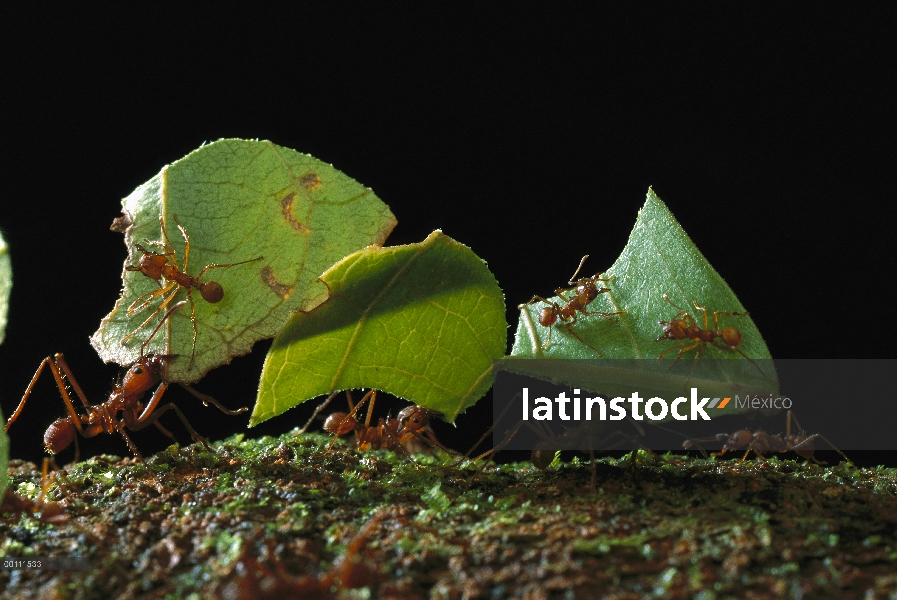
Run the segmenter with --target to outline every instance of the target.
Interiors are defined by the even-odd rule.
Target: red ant
[[[341,597],[338,590],[366,588],[375,588],[380,581],[371,561],[365,562],[358,556],[371,536],[374,529],[386,515],[381,509],[348,544],[344,554],[336,560],[331,570],[319,578],[304,574],[296,578],[288,572],[280,561],[276,560],[272,540],[265,540],[264,547],[267,562],[272,564],[273,568],[267,566],[256,558],[249,555],[248,549],[251,542],[247,542],[230,575],[237,575],[217,589],[216,597],[280,600],[284,598],[315,598],[324,599]],[[262,534],[257,534],[253,540],[260,538]],[[335,585],[338,592],[332,591]]]
[[[595,449],[611,449],[617,446],[607,446],[608,442],[615,438],[620,438],[631,443],[636,447],[653,455],[653,451],[641,444],[634,435],[617,430],[605,436],[600,435],[601,424],[597,422],[585,422],[577,426],[568,428],[559,435],[555,435],[541,423],[521,420],[508,432],[497,446],[470,460],[475,462],[493,455],[504,449],[519,432],[524,425],[540,438],[531,451],[530,459],[534,466],[542,472],[551,466],[559,452],[569,450],[588,452],[590,457],[591,475],[591,486],[593,491],[597,491],[597,463],[595,459]],[[520,396],[520,391],[501,413],[486,433],[482,436],[465,456],[466,459],[493,431],[511,406],[515,405],[514,399]],[[645,430],[633,418],[627,418],[642,438],[646,435]],[[635,465],[635,455],[633,453],[630,464]],[[475,475],[482,471],[482,466]]]
[[[105,402],[91,405],[70,370],[62,354],[58,352],[53,358],[47,357],[41,363],[26,390],[17,408],[7,421],[6,432],[19,416],[45,366],[49,366],[66,407],[69,416],[55,420],[44,433],[45,449],[52,454],[56,454],[67,448],[74,440],[76,448],[75,463],[78,459],[79,451],[76,434],[89,438],[104,433],[120,433],[131,451],[142,461],[142,456],[124,429],[137,431],[153,424],[164,434],[174,440],[173,434],[158,422],[159,417],[168,410],[174,410],[195,441],[202,443],[207,450],[211,450],[205,439],[194,430],[182,412],[172,403],[159,407],[160,400],[168,387],[162,376],[167,364],[167,356],[143,356],[128,369],[120,384],[116,385]],[[233,411],[226,409],[213,398],[182,384],[185,389],[198,398],[205,404],[211,403],[226,414],[235,415],[247,411],[246,407]],[[66,380],[71,385],[85,409],[86,414],[78,414],[66,385]],[[141,403],[142,396],[158,383],[160,384],[147,405]]]
[[[330,414],[325,421],[324,429],[334,435],[334,443],[337,437],[354,432],[358,449],[362,451],[384,449],[390,449],[407,453],[420,451],[423,443],[449,453],[452,452],[438,441],[429,424],[430,414],[438,414],[415,404],[401,410],[395,419],[388,415],[386,419],[381,418],[376,426],[371,426],[372,413],[376,400],[376,390],[371,389],[357,404],[353,404],[351,393],[346,391],[349,408],[349,413],[339,412]],[[316,409],[308,423],[299,432],[304,433],[314,419],[330,402],[339,392],[334,392]],[[356,419],[356,414],[363,404],[370,400],[364,424]]]
[[[41,490],[37,499],[33,501],[14,493],[11,489],[7,488],[0,504],[0,515],[5,513],[10,515],[27,514],[40,522],[51,525],[57,525],[70,524],[80,530],[84,536],[99,546],[102,542],[92,532],[82,526],[76,520],[71,520],[64,505],[58,502],[46,500],[50,487],[56,479],[56,474],[59,469],[49,457],[45,457],[43,463],[41,485]],[[48,472],[48,466],[52,463],[57,470],[51,473]]]
[[[45,500],[49,488],[53,481],[55,474],[48,474],[49,457],[43,460],[43,472],[41,490],[36,502],[18,495],[8,488],[5,493],[0,504],[0,513],[28,513],[40,521],[45,523],[57,525],[68,521],[68,517],[65,513],[65,508],[59,503]]]
[[[742,334],[737,328],[730,326],[721,329],[718,320],[720,315],[725,316],[749,316],[747,311],[739,313],[719,311],[713,312],[714,329],[709,329],[707,310],[693,301],[695,308],[703,313],[704,328],[699,326],[694,318],[683,309],[672,302],[666,293],[662,297],[672,306],[680,311],[672,320],[658,322],[663,326],[661,335],[654,341],[659,341],[667,339],[676,340],[691,340],[691,344],[669,347],[660,354],[656,360],[661,361],[670,350],[678,349],[677,354],[670,368],[680,360],[682,354],[700,346],[696,353],[692,368],[686,384],[694,374],[696,369],[698,360],[708,345],[712,345],[722,350],[736,352],[753,364],[764,378],[768,380],[759,365],[741,351],[738,347],[742,341]],[[722,340],[721,345],[716,339]]]
[[[162,311],[168,306],[180,289],[185,289],[191,309],[191,320],[193,328],[193,338],[191,358],[191,367],[195,357],[195,349],[198,332],[194,303],[192,297],[192,289],[197,289],[204,300],[210,303],[218,303],[224,298],[224,291],[221,285],[214,281],[200,281],[203,275],[211,269],[231,267],[255,261],[262,260],[261,256],[250,260],[227,264],[214,264],[206,265],[195,278],[187,274],[190,249],[190,240],[183,226],[177,225],[185,240],[183,272],[179,267],[171,241],[167,234],[162,217],[160,217],[160,224],[164,242],[145,240],[146,244],[161,247],[165,252],[159,253],[148,250],[143,245],[137,244],[135,248],[143,254],[136,266],[129,265],[125,267],[126,271],[138,272],[159,283],[159,289],[153,290],[139,297],[129,307],[127,313],[128,318],[143,310],[158,297],[165,297],[160,305],[143,323],[121,340],[121,344],[125,345],[134,335],[145,327]],[[168,283],[164,286],[163,279]]]
[[[706,452],[700,447],[699,442],[725,442],[720,452],[712,454],[716,456],[723,456],[726,451],[735,450],[748,446],[744,455],[739,462],[743,462],[752,450],[762,460],[766,460],[764,454],[771,452],[783,453],[791,451],[808,460],[812,460],[817,464],[827,464],[814,458],[814,450],[813,440],[820,438],[845,459],[850,464],[850,459],[821,434],[808,435],[802,428],[790,409],[787,415],[786,433],[784,437],[780,434],[770,434],[760,430],[753,433],[748,430],[740,430],[731,434],[720,433],[706,438],[699,438],[683,442],[683,448],[689,449],[696,445],[706,458]],[[797,433],[791,434],[791,420],[795,422]]]
[[[581,342],[591,348],[601,357],[601,352],[594,346],[585,340],[571,328],[577,323],[578,312],[588,316],[598,316],[610,320],[615,315],[622,314],[626,311],[620,311],[609,313],[586,311],[587,306],[596,299],[599,294],[609,292],[610,288],[598,287],[597,282],[607,282],[611,279],[601,278],[599,272],[590,277],[575,279],[589,255],[584,255],[576,271],[569,281],[570,288],[557,288],[554,293],[565,302],[563,306],[537,295],[526,303],[518,305],[519,310],[538,301],[547,304],[539,313],[538,320],[543,327],[549,328],[548,340],[540,347],[545,348],[550,344],[552,328],[558,320],[563,321],[568,332]],[[563,292],[574,290],[574,294],[571,298],[566,297]]]

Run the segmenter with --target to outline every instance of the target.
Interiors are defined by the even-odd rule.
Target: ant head
[[[210,303],[216,303],[221,301],[225,295],[222,287],[219,283],[212,281],[202,282],[197,286],[204,300]]]
[[[669,322],[658,322],[663,326],[661,334],[655,341],[659,341],[666,339],[680,340],[686,338],[685,326],[684,321],[680,319],[676,319]]]
[[[168,256],[149,251],[144,247],[138,244],[137,249],[143,253],[137,266],[128,265],[124,268],[128,271],[140,272],[149,278],[157,280],[162,278],[163,274],[163,269],[169,262]]]
[[[397,416],[399,423],[399,429],[406,429],[418,431],[428,426],[429,416],[427,409],[421,407],[416,405],[412,405],[405,408],[400,411]]]
[[[148,355],[141,358],[128,369],[124,376],[121,386],[124,395],[131,396],[143,393],[160,381],[161,377],[161,371],[165,363],[166,357],[163,355]]]
[[[60,418],[52,423],[45,432],[44,437],[44,444],[47,451],[52,454],[57,454],[69,446],[72,442],[76,434],[76,429],[69,418]]]

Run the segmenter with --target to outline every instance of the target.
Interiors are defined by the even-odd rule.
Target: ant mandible
[[[544,327],[549,328],[548,340],[540,347],[545,348],[551,343],[551,331],[558,320],[564,322],[566,330],[582,343],[592,349],[601,357],[602,353],[594,346],[585,340],[571,328],[577,323],[577,312],[587,316],[598,316],[612,321],[613,316],[625,313],[625,311],[618,311],[610,313],[586,311],[587,306],[596,299],[599,294],[609,292],[610,288],[598,287],[597,282],[607,282],[611,279],[601,278],[599,272],[590,277],[576,278],[589,255],[584,255],[576,271],[567,283],[573,287],[556,289],[554,293],[564,301],[563,306],[537,295],[526,303],[518,305],[518,310],[537,302],[548,304],[539,312],[538,321]],[[566,297],[563,292],[574,290],[574,294],[571,298]]]
[[[187,274],[190,249],[190,240],[183,226],[177,224],[185,242],[183,271],[179,266],[162,217],[159,218],[164,242],[145,240],[146,244],[161,247],[165,252],[159,253],[150,250],[138,243],[135,248],[143,254],[137,265],[126,265],[126,271],[139,272],[158,283],[159,289],[151,291],[139,297],[129,307],[126,315],[130,318],[145,309],[159,296],[164,298],[157,309],[139,326],[120,341],[124,346],[133,336],[144,328],[162,311],[168,306],[180,289],[186,290],[187,300],[190,304],[193,336],[190,367],[194,362],[198,330],[192,293],[193,288],[197,289],[204,300],[210,303],[218,303],[224,298],[224,291],[221,285],[214,281],[200,281],[204,274],[211,269],[226,268],[261,260],[262,256],[252,259],[235,263],[206,265],[195,278]]]
[[[159,403],[169,384],[162,380],[169,356],[143,356],[142,350],[152,337],[171,314],[184,305],[183,300],[168,311],[141,350],[141,358],[130,367],[119,384],[115,386],[106,401],[91,406],[60,352],[43,360],[28,386],[17,408],[6,422],[5,431],[17,420],[44,368],[49,366],[66,407],[69,416],[55,420],[44,433],[45,449],[52,454],[56,454],[67,448],[74,440],[76,448],[75,461],[78,462],[79,452],[76,433],[87,439],[103,433],[119,432],[132,452],[142,461],[142,456],[124,429],[137,431],[152,424],[167,436],[176,441],[172,433],[158,422],[159,417],[169,410],[174,410],[193,438],[210,451],[207,441],[193,429],[182,412],[172,402],[159,408]],[[246,407],[235,410],[227,409],[210,396],[199,392],[188,385],[180,384],[189,392],[201,400],[204,405],[212,404],[227,415],[236,415],[246,411]],[[66,385],[67,379],[86,410],[86,414],[78,414]],[[146,406],[141,402],[143,395],[158,383],[160,384]]]
[[[762,460],[766,460],[765,454],[771,452],[784,453],[792,451],[807,460],[812,460],[817,464],[827,464],[816,459],[814,455],[815,451],[813,441],[818,438],[824,441],[850,463],[850,459],[822,435],[818,433],[810,435],[801,427],[793,411],[789,410],[787,414],[786,431],[785,435],[767,433],[761,430],[754,432],[747,430],[740,430],[731,434],[723,433],[704,438],[683,441],[683,448],[689,449],[696,445],[706,458],[706,452],[700,447],[699,442],[724,442],[721,451],[712,455],[721,457],[727,451],[737,450],[747,446],[745,453],[739,462],[743,462],[752,451]],[[792,434],[791,425],[793,419],[798,433]]]
[[[768,380],[759,365],[741,351],[738,347],[742,341],[741,331],[731,325],[721,329],[719,323],[719,316],[749,316],[747,311],[738,313],[732,312],[717,311],[713,312],[714,329],[709,328],[707,309],[693,300],[694,307],[703,313],[703,328],[697,324],[696,320],[684,309],[674,304],[666,293],[662,297],[672,306],[680,311],[669,321],[660,321],[659,324],[663,326],[661,335],[654,341],[669,340],[689,340],[693,343],[677,346],[672,346],[663,351],[656,360],[661,361],[670,350],[678,349],[675,359],[669,368],[676,364],[684,353],[700,346],[696,353],[692,368],[686,384],[694,374],[696,369],[698,360],[708,345],[712,345],[723,350],[736,352],[753,364],[764,378]],[[721,345],[716,339],[722,340]]]

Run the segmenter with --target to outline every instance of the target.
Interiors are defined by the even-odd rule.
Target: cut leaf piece
[[[707,310],[709,328],[714,328],[713,312],[743,313],[745,309],[730,288],[699,251],[660,199],[649,189],[646,204],[641,210],[627,244],[619,258],[606,272],[609,282],[604,284],[610,291],[599,295],[586,309],[591,312],[626,312],[609,320],[598,316],[580,315],[572,330],[600,351],[605,366],[592,368],[585,364],[565,369],[577,372],[568,382],[599,393],[618,389],[614,381],[623,381],[628,386],[640,376],[636,373],[621,376],[619,368],[636,369],[639,364],[649,373],[653,388],[679,395],[684,384],[693,385],[697,380],[688,381],[700,346],[682,354],[681,360],[669,369],[667,378],[663,373],[675,359],[679,347],[690,345],[690,341],[656,340],[663,330],[659,322],[674,320],[679,312],[664,296],[693,317],[700,327],[704,328],[703,313],[694,306],[694,301]],[[766,393],[778,391],[778,380],[766,345],[750,316],[719,316],[719,328],[734,326],[741,332],[742,341],[738,348],[744,355],[707,344],[700,359],[732,359],[728,360],[707,360],[697,375],[710,381],[736,384],[739,389]],[[560,321],[554,325],[550,344],[542,348],[548,337],[548,328],[539,325],[538,316],[545,303],[537,302],[522,309],[511,357],[523,358],[598,359],[597,352],[570,334]],[[503,368],[545,379],[546,374],[527,367],[526,361],[504,361]],[[626,360],[626,367],[613,363],[613,359],[647,359],[639,362]],[[654,361],[665,351],[672,347],[659,364]],[[556,297],[550,299],[562,306],[566,303]],[[546,361],[538,361],[543,372]]]
[[[12,278],[11,263],[7,244],[0,234],[0,343],[3,343],[5,336],[5,328],[7,323],[8,311],[8,305],[12,284]]]
[[[217,281],[225,293],[218,303],[207,302],[195,288],[192,293],[198,332],[192,366],[194,332],[189,305],[175,311],[145,349],[147,353],[173,355],[166,380],[187,383],[197,381],[209,370],[251,350],[254,342],[275,336],[294,310],[309,310],[326,299],[328,291],[317,276],[341,258],[370,244],[382,244],[396,223],[394,216],[372,191],[316,158],[267,142],[228,139],[206,145],[169,166],[122,201],[125,216],[117,219],[112,228],[124,231],[129,253],[125,266],[137,265],[142,255],[137,243],[154,252],[163,254],[160,215],[179,268],[195,278],[206,265],[236,263],[262,257],[259,261],[206,271],[200,281]],[[139,327],[164,301],[156,297],[147,308],[128,317],[128,308],[142,295],[159,289],[160,283],[139,272],[123,271],[123,294],[91,340],[103,360],[129,365],[139,358],[141,346],[166,312],[162,311],[124,346],[120,341]],[[182,226],[190,241],[189,265],[184,269],[185,239],[178,226]],[[180,287],[168,307],[186,298],[186,291]]]
[[[295,314],[274,341],[263,368],[258,399],[250,421],[250,427],[282,413],[308,399],[337,390],[374,387],[441,413],[450,422],[485,394],[490,387],[493,361],[504,354],[507,332],[503,293],[483,260],[466,247],[438,231],[419,244],[386,248],[370,247],[343,259],[320,278],[331,289],[331,300],[308,313]]]

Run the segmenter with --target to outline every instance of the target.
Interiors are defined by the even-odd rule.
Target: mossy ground
[[[859,469],[847,464],[826,467],[792,460],[738,461],[638,454],[637,460],[601,458],[596,466],[597,492],[591,491],[592,468],[578,460],[541,472],[526,464],[488,466],[423,455],[409,457],[384,451],[360,453],[342,440],[329,451],[330,437],[292,434],[249,441],[237,436],[214,445],[213,454],[199,447],[173,448],[141,462],[102,456],[67,467],[67,486],[53,486],[50,495],[65,506],[68,521],[51,526],[30,514],[0,515],[0,556],[87,556],[89,571],[0,571],[0,595],[12,598],[190,598],[287,597],[312,590],[323,598],[505,598],[639,597],[758,598],[790,596],[883,597],[897,593],[897,472],[892,469]],[[32,463],[10,462],[11,489],[34,500],[39,492],[41,475]]]

